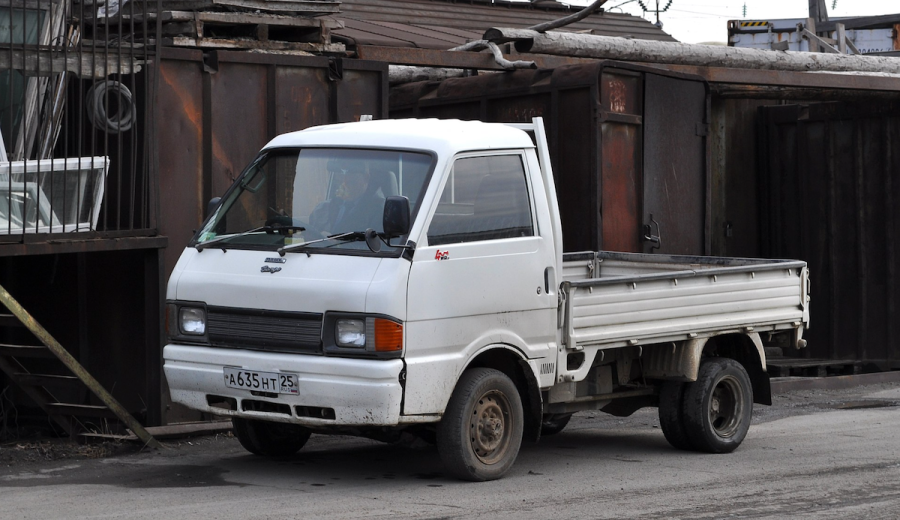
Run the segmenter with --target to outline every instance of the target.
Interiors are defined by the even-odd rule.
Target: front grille
[[[321,353],[321,336],[322,314],[265,311],[216,307],[208,307],[207,312],[208,339],[213,346],[294,352]]]

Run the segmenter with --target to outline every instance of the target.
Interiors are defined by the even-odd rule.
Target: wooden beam
[[[96,53],[88,51],[80,53],[73,51],[66,57],[61,50],[39,49],[11,49],[7,46],[0,45],[0,70],[9,69],[17,70],[28,76],[47,77],[64,72],[70,72],[84,79],[94,78],[101,79],[114,74],[121,74],[125,75],[139,72],[144,64],[144,60],[129,58],[123,53],[121,64],[118,59],[118,51],[106,53],[104,49],[98,48]]]
[[[398,65],[410,65],[426,67],[488,70],[504,70],[494,59],[492,54],[484,52],[464,52],[417,48],[358,45],[357,54],[360,59],[385,62]],[[562,66],[597,62],[593,59],[561,56],[540,55],[527,53],[509,53],[509,57],[519,60],[534,61],[539,68],[554,68]]]
[[[149,21],[156,20],[163,22],[192,22],[198,21],[228,24],[263,24],[279,26],[302,27],[316,28],[321,27],[326,27],[330,29],[344,29],[344,23],[333,19],[290,16],[274,14],[256,13],[194,12],[190,11],[164,11],[160,13],[147,13],[145,18]],[[144,16],[138,14],[134,15],[135,22],[143,21]]]
[[[900,74],[900,60],[890,57],[868,56],[854,56],[839,54],[824,54],[788,51],[779,52],[757,49],[625,39],[621,38],[562,32],[539,33],[532,31],[510,28],[493,28],[485,32],[484,39],[496,42],[515,41],[515,47],[522,52],[649,63],[663,63],[715,67],[808,72],[813,71],[887,73]]]
[[[718,83],[738,85],[750,85],[851,90],[869,91],[900,92],[900,78],[881,76],[871,76],[852,74],[828,73],[811,73],[713,67],[703,67],[687,65],[659,64],[646,64],[665,70],[684,73],[702,77],[712,83]]]
[[[341,54],[346,52],[346,48],[343,43],[314,43],[244,40],[236,40],[220,38],[198,38],[178,36],[170,38],[163,38],[163,45],[178,47],[232,49],[252,49],[269,50],[300,51],[312,53],[330,53]]]

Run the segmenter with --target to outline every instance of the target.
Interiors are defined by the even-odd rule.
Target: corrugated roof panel
[[[469,41],[474,40],[481,39],[483,35],[483,31],[478,31],[453,28],[418,24],[414,24],[418,27],[455,36]]]
[[[379,25],[388,29],[405,32],[427,39],[442,41],[450,44],[454,44],[459,41],[460,37],[452,35],[442,31],[438,31],[431,29],[419,27],[412,25],[387,22],[369,22],[375,25]]]
[[[348,19],[344,19],[345,28],[340,30],[333,30],[332,35],[352,39],[355,44],[410,47],[437,49],[448,49],[466,43],[468,39],[443,32],[433,31],[403,24],[394,24],[386,22],[373,22]]]
[[[481,34],[490,27],[526,27],[565,16],[577,12],[580,8],[552,2],[534,4],[527,2],[456,2],[444,0],[343,0],[341,6],[342,14],[338,17],[375,22],[379,21],[435,29],[439,28],[463,30]],[[675,41],[672,37],[643,18],[617,13],[603,13],[589,16],[582,20],[568,26],[563,30],[574,30],[591,31],[595,34],[615,36],[629,36],[640,39]]]
[[[332,31],[332,35],[335,37],[346,39],[355,44],[364,45],[374,45],[392,47],[419,47],[412,39],[395,36],[387,36],[380,33],[378,27],[366,22],[344,19],[345,26],[343,29]]]

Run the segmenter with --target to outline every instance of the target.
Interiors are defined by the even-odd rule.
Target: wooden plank
[[[10,314],[0,314],[0,327],[25,327],[14,315]]]
[[[771,389],[773,394],[779,394],[797,390],[827,389],[831,390],[851,388],[866,385],[886,383],[900,383],[900,370],[880,373],[812,378],[797,378],[775,379],[771,380]]]
[[[78,383],[79,379],[74,376],[43,374],[17,373],[13,377],[14,381],[20,385],[35,386],[43,386],[63,384],[69,384]]]
[[[157,439],[163,439],[170,440],[182,438],[217,434],[230,432],[232,429],[232,422],[228,420],[226,421],[220,421],[185,423],[174,424],[163,426],[151,427],[145,428]],[[87,442],[118,441],[136,442],[140,440],[134,434],[124,435],[89,433],[83,433],[78,436]]]
[[[224,433],[232,430],[232,423],[229,419],[224,421],[179,423],[162,426],[148,427],[147,431],[153,435],[156,439],[168,439]]]
[[[232,49],[288,50],[293,51],[302,51],[314,53],[331,53],[342,54],[346,52],[346,47],[341,43],[319,44],[313,43],[269,41],[249,40],[235,40],[211,38],[196,38],[180,36],[163,39],[164,45],[179,47]]]
[[[0,344],[0,356],[4,356],[30,358],[54,358],[53,354],[44,345],[34,346],[20,345],[4,344]]]
[[[806,368],[823,366],[827,367],[840,366],[847,366],[856,364],[859,361],[851,360],[839,360],[817,359],[806,359],[786,358],[776,359],[771,359],[767,360],[767,365],[791,368]]]
[[[273,14],[253,13],[230,13],[208,12],[174,11],[165,11],[158,16],[162,22],[193,22],[197,20],[204,22],[210,22],[226,24],[264,24],[278,26],[318,28],[323,27],[331,29],[344,29],[343,22],[328,18],[319,18],[299,17]],[[153,13],[149,13],[148,18],[152,19],[158,17]],[[142,17],[135,16],[136,21]]]
[[[292,12],[308,14],[325,14],[338,13],[340,9],[340,1],[297,1],[293,0],[285,1],[250,0],[165,0],[160,3],[163,10],[202,10],[214,7],[239,7],[247,9],[274,12]]]
[[[144,63],[142,60],[130,58],[127,54],[127,49],[122,49],[122,60],[119,64],[118,56],[119,50],[110,51],[107,56],[104,48],[98,48],[97,52],[71,53],[66,57],[56,50],[38,49],[10,49],[8,44],[0,44],[0,70],[7,69],[15,69],[27,76],[44,77],[66,71],[74,73],[83,79],[95,78],[102,79],[113,74],[121,74],[125,75],[139,72]]]
[[[42,241],[22,244],[4,244],[0,249],[0,257],[27,255],[76,253],[83,252],[112,251],[143,249],[161,249],[167,247],[168,237],[161,236],[143,237],[107,238],[67,239],[60,240],[44,237]]]
[[[47,407],[49,415],[62,416],[88,417],[103,418],[116,418],[116,414],[106,406],[84,405],[65,403],[47,403]]]
[[[78,442],[85,444],[91,444],[111,441],[118,442],[137,442],[141,439],[134,435],[118,435],[112,434],[90,433],[85,432],[78,434]]]
[[[428,67],[493,70],[503,70],[491,53],[451,51],[418,48],[360,45],[356,47],[359,59],[387,62],[392,64]],[[507,57],[511,59],[533,61],[541,68],[554,68],[566,65],[596,63],[597,60],[590,59],[520,53],[510,53]]]

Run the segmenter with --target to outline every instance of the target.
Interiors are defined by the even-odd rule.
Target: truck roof
[[[264,148],[311,146],[344,146],[427,150],[446,155],[471,150],[522,148],[534,148],[531,138],[523,131],[503,124],[472,121],[427,119],[388,119],[326,125],[313,127],[300,131],[279,135],[267,144]]]

